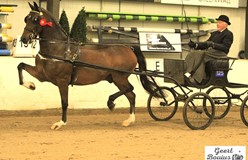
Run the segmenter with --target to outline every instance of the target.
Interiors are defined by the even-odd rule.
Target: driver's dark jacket
[[[226,54],[228,53],[231,46],[233,42],[233,33],[226,28],[225,30],[221,32],[217,31],[212,32],[211,35],[207,41],[211,41],[215,43],[214,44],[212,48],[218,50],[225,52]],[[207,44],[203,42],[204,43],[199,42],[197,47],[195,49],[206,49],[209,47],[205,45]]]
[[[212,47],[209,47],[207,42],[198,42],[194,52],[194,50],[189,53],[185,59],[186,72],[193,73],[192,77],[198,82],[201,83],[203,79],[206,79],[205,66],[205,65],[208,61],[220,58],[224,58],[226,57],[233,42],[233,33],[226,28],[226,29],[221,32],[217,31],[212,32],[212,33],[208,40],[206,41],[210,41],[214,42]]]

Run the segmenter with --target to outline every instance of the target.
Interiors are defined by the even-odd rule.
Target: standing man
[[[216,19],[217,21],[217,31],[214,31],[206,42],[194,42],[190,40],[188,44],[191,49],[194,49],[186,56],[185,60],[186,70],[185,76],[193,83],[201,83],[205,78],[206,80],[205,65],[206,63],[211,60],[221,58],[227,58],[227,55],[231,46],[233,42],[233,33],[229,30],[228,29],[228,25],[232,25],[229,21],[229,17],[225,15],[221,15]]]

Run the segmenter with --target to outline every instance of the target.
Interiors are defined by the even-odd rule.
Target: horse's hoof
[[[127,127],[131,125],[131,124],[135,124],[134,123],[133,121],[132,121],[127,120],[123,121],[122,125],[123,127]]]
[[[31,90],[35,90],[35,88],[36,88],[34,83],[32,82],[24,82],[23,86],[24,86],[29,89]]]
[[[35,86],[30,86],[29,89],[34,90],[36,89]]]
[[[61,121],[54,123],[51,127],[52,130],[57,130],[61,128],[61,127],[66,125],[66,123],[61,120]]]
[[[132,124],[134,124],[135,120],[135,114],[133,113],[131,114],[130,114],[129,118],[127,120],[123,121],[122,126],[127,127],[131,125]]]
[[[107,103],[108,107],[110,111],[113,111],[115,107],[115,104],[113,103],[114,102],[109,100]]]

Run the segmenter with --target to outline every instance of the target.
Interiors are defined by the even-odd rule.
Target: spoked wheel
[[[248,94],[244,99],[241,105],[240,112],[241,119],[244,124],[248,127]]]
[[[231,107],[231,101],[230,96],[226,88],[225,87],[221,87],[215,86],[210,88],[209,88],[206,93],[213,99],[215,106],[215,119],[220,119],[225,117],[228,113]],[[209,116],[211,115],[209,114],[208,114]]]
[[[187,126],[193,130],[202,130],[207,128],[212,122],[214,118],[215,112],[214,102],[213,102],[212,98],[205,93],[199,92],[192,94],[186,101],[184,105],[183,112],[183,118]]]
[[[172,118],[176,112],[178,107],[178,101],[176,100],[176,96],[175,92],[171,89],[167,87],[161,87],[157,89],[156,89],[153,94],[150,95],[148,99],[147,106],[149,115],[155,120],[158,121],[166,121]]]

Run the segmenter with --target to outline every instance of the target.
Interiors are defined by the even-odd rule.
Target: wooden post
[[[246,8],[246,14],[245,18],[246,16],[245,23],[245,47],[244,54],[245,52],[245,57],[248,58],[248,3],[247,1]]]
[[[58,20],[59,20],[59,12],[60,4],[60,0],[47,0],[47,10],[52,13],[53,16]]]

